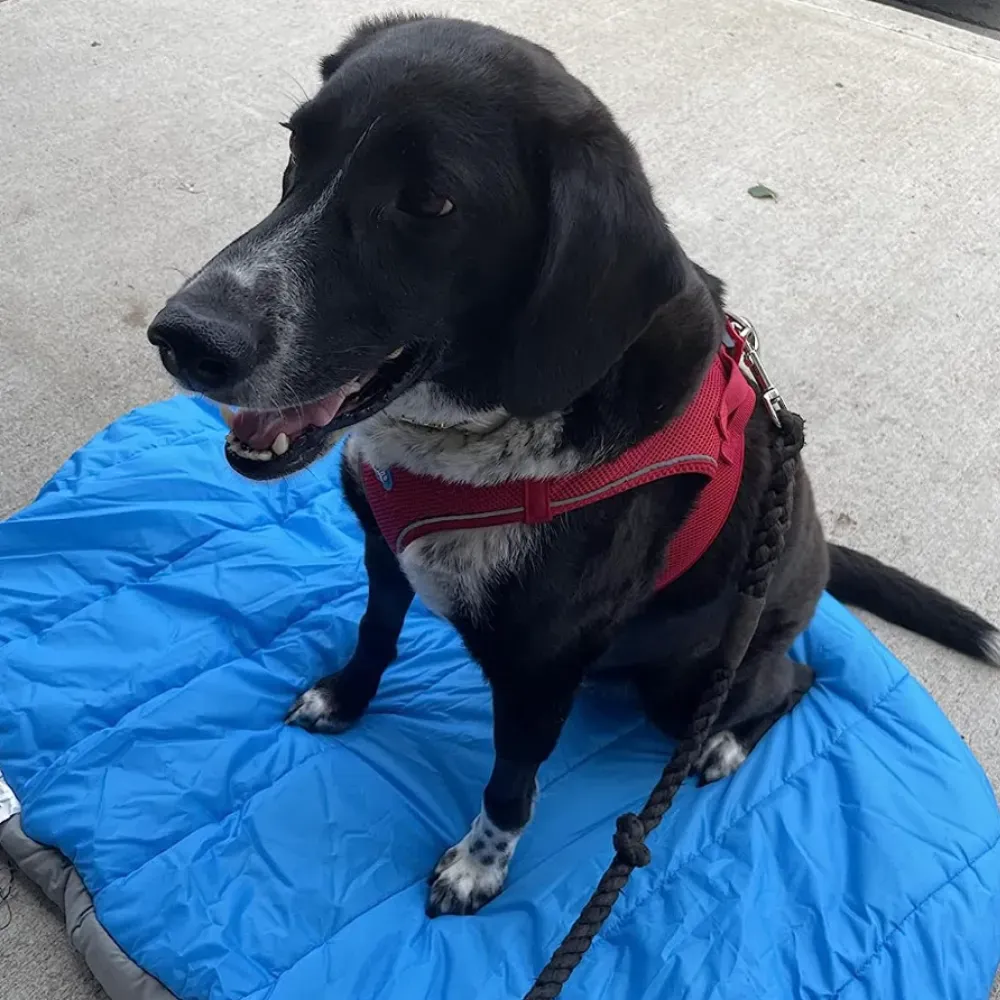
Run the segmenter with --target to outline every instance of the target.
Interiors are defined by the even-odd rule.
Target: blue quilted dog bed
[[[254,486],[228,470],[218,415],[195,400],[177,399],[127,415],[72,457],[28,508],[0,528],[0,766],[23,804],[23,830],[34,841],[58,848],[80,874],[107,935],[91,948],[119,948],[178,997],[194,1000],[301,1000],[305,998],[496,1000],[522,996],[590,893],[610,857],[614,818],[642,802],[671,750],[662,736],[642,721],[627,696],[585,691],[542,778],[538,812],[515,857],[506,891],[475,918],[424,918],[425,879],[442,850],[461,836],[475,813],[492,758],[487,688],[450,629],[417,604],[406,623],[399,655],[367,717],[342,737],[319,737],[280,725],[294,694],[349,655],[366,594],[359,531],[339,496],[336,455],[286,483]],[[652,840],[653,864],[636,872],[605,929],[563,993],[567,1000],[863,998],[970,1000],[987,997],[1000,950],[1000,821],[993,793],[978,764],[921,686],[849,613],[827,598],[795,652],[816,667],[819,683],[793,714],[779,723],[734,778],[700,790],[689,782]]]

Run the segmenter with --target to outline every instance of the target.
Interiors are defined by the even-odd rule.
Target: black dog
[[[343,469],[344,492],[365,528],[370,594],[355,653],[345,668],[320,680],[293,705],[287,721],[318,732],[339,732],[361,717],[395,655],[397,639],[414,592],[452,623],[491,683],[497,758],[480,813],[466,838],[445,853],[432,877],[429,913],[472,913],[500,891],[516,841],[531,817],[537,769],[554,748],[578,686],[589,671],[613,671],[633,682],[650,717],[671,735],[686,725],[730,612],[758,500],[769,478],[769,416],[758,406],[745,431],[746,454],[738,498],[721,533],[697,564],[664,589],[653,590],[669,542],[693,507],[705,480],[693,473],[656,481],[540,524],[516,524],[430,534],[396,555],[381,536],[361,482],[362,464],[473,484],[563,476],[615,458],[671,421],[696,393],[725,333],[721,283],[687,260],[656,206],[636,153],[603,105],[545,49],[491,28],[456,20],[396,17],[365,23],[322,67],[323,86],[290,118],[291,150],[278,207],[191,278],[157,317],[148,331],[168,370],[187,387],[239,408],[225,447],[232,468],[255,480],[284,476],[318,459],[351,424]],[[774,722],[798,702],[812,682],[812,672],[786,656],[791,642],[808,623],[823,588],[967,654],[1000,663],[998,633],[978,616],[896,571],[824,541],[805,474],[798,479],[786,547],[738,680],[698,769],[705,781],[730,774]]]

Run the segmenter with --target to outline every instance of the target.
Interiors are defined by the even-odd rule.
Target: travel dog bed
[[[0,841],[69,913],[73,936],[113,998],[176,997],[204,1000],[301,1000],[307,998],[482,1000],[521,998],[583,905],[611,857],[615,817],[640,805],[672,750],[665,738],[643,721],[626,693],[602,687],[583,691],[558,748],[541,773],[542,794],[502,895],[475,917],[425,918],[426,875],[476,814],[492,756],[488,690],[451,629],[415,603],[400,641],[400,655],[365,718],[342,737],[319,737],[280,723],[295,694],[350,655],[366,594],[360,531],[340,496],[336,454],[289,481],[256,486],[232,473],[223,457],[220,416],[198,400],[176,399],[126,415],[69,460],[28,509],[0,526],[0,767],[24,809],[0,828]],[[728,1000],[810,998],[976,1000],[987,996],[1000,952],[1000,821],[992,790],[975,759],[920,685],[853,616],[827,597],[794,652],[814,666],[819,680],[804,702],[774,728],[734,777],[700,790],[690,781],[649,843],[654,861],[634,874],[609,921],[562,995],[567,998]]]

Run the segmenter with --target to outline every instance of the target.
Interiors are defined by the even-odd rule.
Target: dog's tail
[[[829,547],[831,571],[827,590],[838,600],[870,612],[887,621],[972,657],[1000,667],[1000,631],[979,615],[933,588],[866,554],[830,542]]]

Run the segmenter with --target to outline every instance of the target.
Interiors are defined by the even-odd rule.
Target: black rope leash
[[[523,1000],[554,1000],[596,937],[635,868],[647,865],[652,857],[644,839],[661,824],[679,789],[697,763],[731,689],[735,677],[759,623],[769,582],[784,548],[785,533],[790,522],[798,458],[804,443],[802,418],[783,408],[772,413],[779,427],[771,444],[771,480],[759,502],[757,520],[739,587],[738,605],[720,644],[719,661],[688,729],[639,814],[627,813],[618,818],[613,843],[616,854],[582,912]]]

